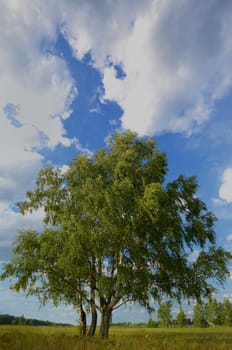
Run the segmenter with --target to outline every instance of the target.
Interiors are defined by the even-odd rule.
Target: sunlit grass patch
[[[183,328],[185,329],[172,328],[168,329],[134,328],[120,328],[112,327],[109,340],[100,340],[97,335],[94,339],[83,338],[79,336],[78,328],[74,327],[44,327],[22,326],[0,326],[0,349],[3,350],[207,350],[231,350],[232,338],[232,328],[216,327],[211,329]]]

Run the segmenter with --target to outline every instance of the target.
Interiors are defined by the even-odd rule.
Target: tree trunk
[[[96,262],[96,258],[94,257],[92,257],[92,262],[90,263],[90,267],[91,285],[91,293],[90,291],[91,298],[90,302],[91,308],[91,324],[88,332],[88,336],[92,337],[94,336],[97,324],[97,312],[95,302],[96,281],[96,277],[95,279],[96,273],[96,265],[95,267]]]
[[[84,336],[86,335],[87,324],[86,321],[86,314],[81,304],[80,309],[80,334]]]
[[[95,305],[92,305],[91,310],[91,324],[89,329],[88,334],[89,337],[93,337],[95,333],[97,324],[97,313]]]
[[[100,333],[100,337],[103,338],[108,338],[109,334],[110,321],[111,321],[112,310],[107,308],[104,308],[101,313],[101,320]]]

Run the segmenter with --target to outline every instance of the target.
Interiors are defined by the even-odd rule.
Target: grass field
[[[204,329],[191,328],[181,329],[173,329],[131,328],[119,328],[113,327],[110,332],[110,336],[108,340],[102,340],[97,337],[93,339],[86,339],[78,336],[78,331],[76,328],[56,327],[11,326],[0,326],[0,350],[154,350],[200,350],[204,349],[209,350],[232,350],[232,328],[219,327]]]

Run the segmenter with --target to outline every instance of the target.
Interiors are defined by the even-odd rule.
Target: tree
[[[158,322],[154,320],[150,317],[147,323],[147,327],[150,328],[157,328],[158,326]]]
[[[204,303],[200,301],[197,301],[196,305],[194,306],[193,313],[193,325],[196,327],[205,327],[207,324],[206,320],[205,307]]]
[[[229,299],[228,298],[224,298],[221,304],[220,312],[220,316],[221,324],[227,326],[232,326],[232,305]]]
[[[177,325],[180,327],[184,327],[184,326],[186,323],[186,317],[184,311],[182,307],[180,307],[177,315]]]
[[[79,311],[84,335],[86,331],[86,312],[91,312],[92,318],[89,335],[94,335],[97,321],[97,313],[101,315],[100,335],[104,338],[108,336],[110,321],[114,310],[129,302],[137,302],[151,311],[150,298],[158,300],[162,294],[180,299],[182,296],[199,298],[210,294],[214,288],[211,282],[213,278],[223,284],[228,272],[227,264],[232,255],[215,245],[214,215],[208,211],[206,205],[196,196],[197,184],[195,177],[186,178],[182,174],[174,181],[167,183],[165,178],[167,174],[167,162],[165,154],[160,152],[154,140],[147,138],[141,139],[134,133],[129,131],[124,134],[116,133],[109,141],[108,148],[99,150],[90,158],[84,155],[78,155],[70,164],[69,169],[65,172],[56,167],[46,167],[39,172],[34,190],[26,192],[26,199],[17,206],[23,215],[44,208],[44,229],[42,233],[27,229],[19,233],[14,246],[15,258],[5,266],[2,278],[13,277],[12,286],[16,291],[23,290],[29,295],[37,295],[43,304],[51,298],[56,305],[62,301],[74,306]],[[195,260],[188,258],[195,249],[202,250]]]
[[[167,327],[171,326],[172,322],[172,318],[171,313],[172,305],[171,301],[166,301],[161,303],[157,313],[159,324],[162,327]]]
[[[219,317],[219,307],[218,303],[216,299],[210,299],[208,303],[206,305],[206,318],[209,325],[216,325],[220,324]]]

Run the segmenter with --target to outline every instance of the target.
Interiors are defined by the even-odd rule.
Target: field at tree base
[[[0,326],[0,349],[3,350],[56,350],[60,349],[65,350],[149,350],[201,350],[205,349],[210,350],[231,350],[232,338],[232,328],[228,327],[219,327],[203,329],[193,328],[179,329],[181,328],[171,329],[127,328],[119,328],[113,327],[108,340],[99,339],[97,336],[93,339],[89,339],[84,337],[79,337],[77,328],[73,327],[68,328],[56,327],[10,326]]]

